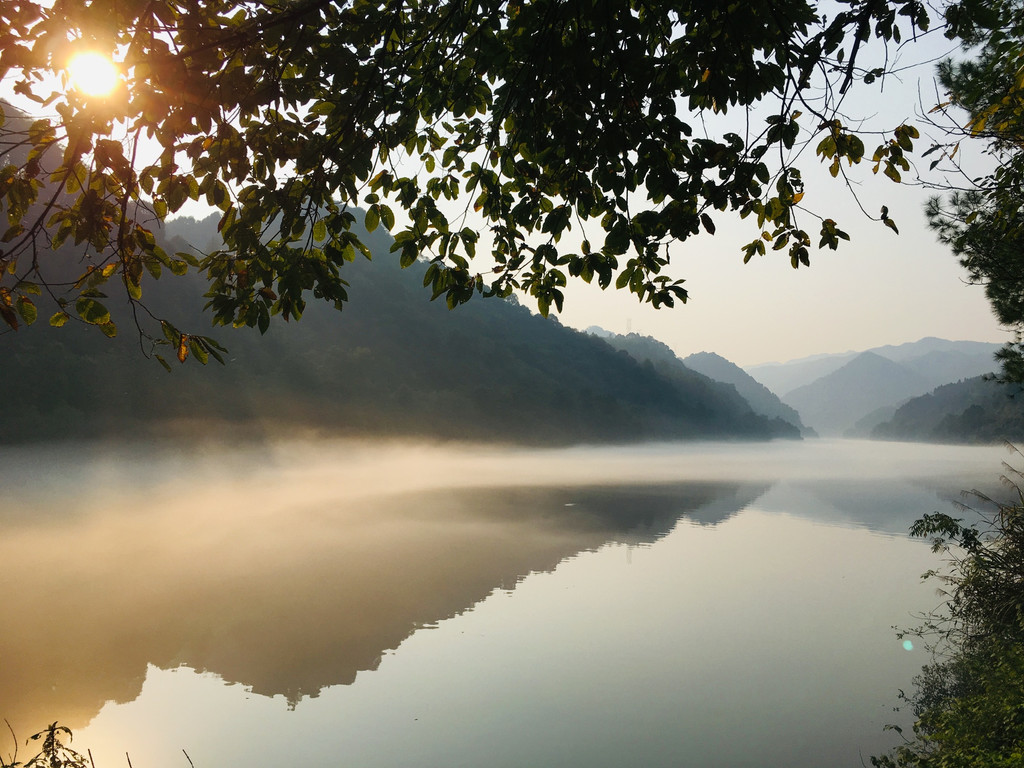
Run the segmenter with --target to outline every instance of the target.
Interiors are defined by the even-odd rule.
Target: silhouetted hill
[[[994,443],[1024,440],[1024,391],[1019,385],[1003,385],[982,376],[938,387],[932,392],[910,400],[897,409],[890,419],[874,428],[870,434],[874,438],[935,442],[974,443]]]
[[[365,239],[377,258],[344,265],[350,300],[342,313],[311,300],[300,323],[275,322],[265,337],[250,329],[215,329],[209,333],[230,349],[230,365],[184,366],[169,374],[143,357],[126,311],[119,312],[121,333],[108,341],[94,328],[72,323],[58,330],[38,325],[0,337],[6,398],[20,407],[6,421],[2,440],[136,434],[221,434],[311,430],[352,435],[409,436],[544,443],[696,438],[768,438],[790,433],[786,426],[757,416],[736,396],[726,398],[712,381],[664,373],[595,338],[536,316],[513,301],[477,299],[451,313],[442,302],[431,302],[422,285],[423,263],[401,271],[389,253],[390,237],[378,231]],[[144,298],[157,312],[181,319],[181,326],[196,331],[210,325],[201,315],[203,286],[197,277],[146,282]],[[181,232],[202,248],[215,219],[182,222]],[[178,235],[173,221],[166,235]],[[171,249],[186,247],[180,239]]]
[[[683,359],[684,365],[716,381],[731,384],[750,405],[755,413],[771,418],[779,418],[797,427],[805,435],[809,436],[815,434],[803,424],[798,412],[784,403],[766,387],[748,374],[738,366],[717,354],[706,352],[693,354]]]
[[[739,410],[776,421],[781,435],[795,437],[800,436],[800,426],[777,414],[761,412],[749,402],[732,382],[724,381],[702,371],[696,370],[678,357],[667,345],[653,338],[633,333],[626,335],[610,335],[605,340],[614,347],[624,351],[637,360],[651,365],[660,373],[682,386],[700,391],[708,403],[717,402],[729,410]],[[727,366],[732,364],[719,357]]]
[[[872,352],[865,352],[838,369],[808,385],[793,390],[782,398],[784,402],[798,411],[805,423],[823,435],[841,435],[863,416],[885,405],[899,402],[928,390],[929,382],[920,374]]]

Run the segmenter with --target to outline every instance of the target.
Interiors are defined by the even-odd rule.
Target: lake
[[[564,767],[640,766],[854,768],[897,742],[883,725],[910,721],[897,698],[929,656],[918,647],[908,651],[892,627],[915,625],[915,615],[938,607],[937,585],[919,578],[942,560],[905,532],[916,517],[937,510],[951,512],[961,489],[998,489],[1005,449],[810,440],[761,444],[707,443],[540,450],[471,446],[302,442],[189,448],[72,444],[0,450],[0,576],[5,620],[0,639],[0,711],[21,741],[19,760],[33,755],[23,739],[55,720],[75,730],[74,747],[91,750],[96,765],[145,768],[282,765]],[[0,754],[10,757],[15,744],[7,737]]]

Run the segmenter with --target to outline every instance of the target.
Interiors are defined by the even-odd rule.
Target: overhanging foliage
[[[144,325],[143,285],[149,278],[200,268],[209,280],[209,304],[217,323],[267,328],[272,315],[300,318],[308,295],[342,305],[348,298],[341,265],[367,250],[351,229],[361,205],[367,230],[383,225],[393,232],[400,261],[431,258],[425,283],[452,307],[476,294],[530,293],[543,314],[562,305],[563,288],[570,277],[628,289],[658,307],[687,299],[681,279],[667,275],[668,243],[715,231],[715,214],[729,210],[756,223],[743,258],[783,250],[794,266],[807,265],[812,246],[835,249],[847,236],[834,219],[807,211],[797,149],[811,142],[834,176],[866,157],[894,181],[906,170],[917,129],[897,125],[871,154],[838,110],[852,83],[876,81],[885,71],[862,62],[869,41],[898,42],[928,28],[929,16],[920,0],[849,0],[830,18],[810,0],[756,0],[718,3],[642,0],[263,0],[259,2],[160,0],[56,0],[53,4],[25,1],[0,6],[3,40],[0,70],[36,116],[5,108],[0,198],[8,223],[2,236],[0,318],[11,328],[36,321],[42,297],[56,303],[51,325],[80,320],[117,333],[103,292],[119,283],[140,325]],[[224,248],[201,255],[163,253],[151,232],[190,198],[220,208]],[[104,98],[52,85],[71,51],[83,48],[114,52],[125,74],[122,87]],[[154,318],[162,329],[153,337],[180,358],[219,356],[213,340],[180,332],[167,318]],[[63,261],[82,265],[72,274],[52,267],[48,248],[65,248]],[[884,208],[880,220],[895,229]]]

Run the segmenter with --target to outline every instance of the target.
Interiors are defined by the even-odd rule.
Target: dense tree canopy
[[[868,49],[911,39],[930,26],[925,4],[917,0],[845,0],[827,12],[811,0],[748,0],[741,2],[665,2],[661,0],[208,0],[18,0],[0,5],[0,71],[12,90],[1,135],[0,204],[7,219],[0,255],[0,319],[11,328],[34,321],[45,303],[54,303],[51,325],[79,319],[116,333],[105,293],[112,284],[125,292],[137,322],[146,325],[143,283],[166,272],[203,271],[216,323],[267,327],[272,315],[298,319],[308,293],[340,305],[347,300],[342,265],[366,249],[350,229],[358,213],[369,231],[382,224],[394,234],[401,263],[430,258],[425,284],[452,307],[475,294],[531,293],[543,313],[562,304],[562,286],[573,277],[628,289],[657,306],[687,299],[682,280],[665,274],[668,242],[715,231],[716,212],[731,211],[755,223],[744,257],[782,250],[795,266],[808,263],[811,247],[834,248],[847,237],[835,220],[808,207],[797,162],[801,148],[813,147],[835,177],[866,157],[877,171],[899,181],[918,132],[906,124],[870,138],[847,125],[840,106],[849,87],[881,79],[885,68],[866,61]],[[207,254],[166,254],[157,245],[152,230],[191,198],[220,208],[224,247]],[[113,53],[122,73],[119,87],[103,96],[67,84],[66,61],[82,49]],[[217,356],[217,347],[203,337],[182,333],[166,318],[151,318],[179,358]],[[883,207],[880,222],[895,228]]]
[[[970,57],[958,62],[946,61],[940,67],[940,81],[948,93],[948,107],[956,107],[969,116],[962,130],[951,130],[951,144],[934,148],[954,157],[962,140],[983,141],[993,165],[992,172],[980,177],[965,177],[963,188],[930,202],[927,216],[941,239],[953,249],[973,280],[984,285],[998,320],[1015,331],[1018,339],[1001,350],[1004,378],[1024,382],[1024,219],[1024,81],[1021,68],[1024,63],[1024,5],[1018,0],[1000,0],[990,3],[965,3],[955,21],[954,30],[970,52]]]

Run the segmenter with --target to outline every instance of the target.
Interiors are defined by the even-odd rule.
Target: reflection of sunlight
[[[116,88],[120,80],[120,71],[110,58],[102,54],[92,51],[87,51],[73,55],[68,64],[68,72],[71,83],[75,88],[89,95],[101,96],[109,94]]]

